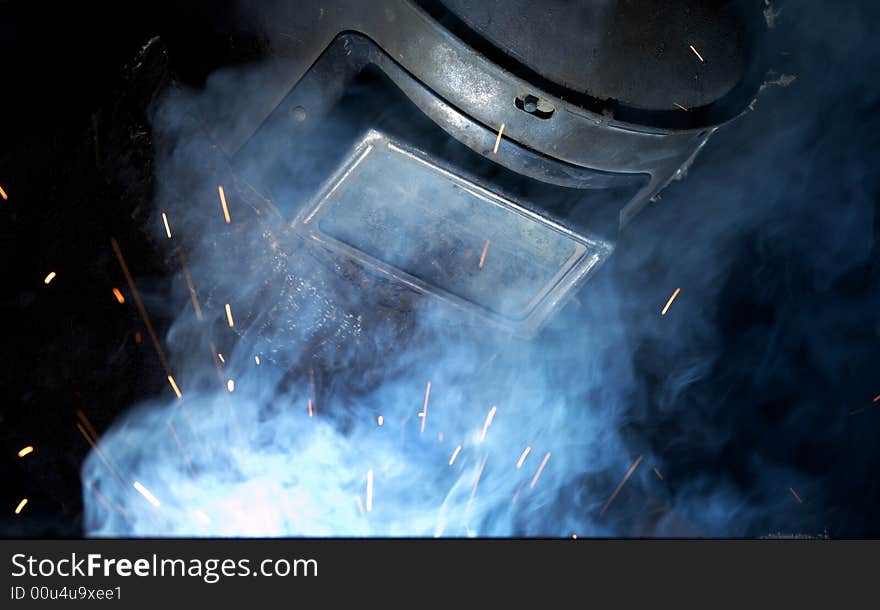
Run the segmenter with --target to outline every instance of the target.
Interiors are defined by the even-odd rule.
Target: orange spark
[[[134,298],[138,310],[144,322],[160,361],[173,388],[180,398],[179,390],[176,389],[176,385],[173,380],[171,370],[160,343],[133,280],[118,243],[115,238],[111,238],[111,244],[129,287],[130,291]]]
[[[0,187],[0,198],[1,196],[3,200],[8,200],[8,197],[5,191],[4,191],[2,187]]]
[[[311,416],[313,408],[316,410],[316,389],[314,369],[310,367],[309,372],[309,380],[311,400],[310,399],[309,410],[310,416]]]
[[[94,427],[82,409],[77,409],[77,416],[91,435],[95,439],[96,443],[100,438]]]
[[[674,105],[680,109],[684,111],[689,111],[689,108],[688,108],[677,102],[674,102]]]
[[[653,471],[655,474],[661,481],[664,480],[664,479],[658,468],[654,467],[653,470]]]
[[[369,469],[367,475],[366,502],[366,508],[367,512],[371,512],[372,508],[373,500],[373,470]]]
[[[222,186],[218,186],[218,190],[225,220],[226,224],[230,224],[231,222],[230,216],[225,196],[224,190]]]
[[[428,404],[430,393],[431,386],[431,382],[429,380],[427,383],[426,390],[423,407],[423,411],[419,414],[421,418],[420,433],[424,432],[427,413]]]
[[[873,402],[880,402],[880,394],[879,394],[873,398]]]
[[[120,304],[124,304],[125,300],[125,299],[123,295],[119,289],[114,287],[112,291],[116,299]]]
[[[34,452],[34,450],[33,446],[27,446],[19,450],[17,454],[19,458],[22,458]]]
[[[20,514],[29,501],[27,497],[21,500],[21,501],[17,506],[15,510],[16,515]]]
[[[234,322],[231,310],[230,304],[226,303],[228,304],[225,304],[225,310],[228,323],[228,325],[230,328],[234,327]]]
[[[44,278],[44,284],[48,285],[56,276],[56,272],[52,271]]]
[[[134,339],[136,344],[140,344],[142,340],[142,337],[140,332],[135,332]]]
[[[669,308],[673,302],[680,292],[681,288],[676,288],[664,307],[661,312],[661,316],[665,316]]]
[[[162,212],[162,217],[166,234],[168,239],[172,239],[172,234],[169,222],[166,213]]]
[[[600,516],[604,514],[604,513],[613,501],[627,481],[643,459],[643,455],[640,455],[629,469],[622,480],[615,489],[605,504],[600,512]]]
[[[88,431],[79,422],[75,422],[77,428],[93,449],[110,472],[124,488],[125,485],[119,473],[106,457],[103,452],[90,435]],[[97,439],[97,435],[95,435],[95,439]]]
[[[308,413],[309,417],[313,417],[314,410],[313,409],[313,404],[311,399],[308,399]]]
[[[794,489],[790,486],[788,488],[791,493],[798,502],[802,504],[804,502]]]
[[[487,253],[491,240],[487,239],[483,247],[481,256],[479,262],[479,268],[481,269],[483,268]]]
[[[530,488],[534,488],[544,468],[549,460],[551,456],[551,452],[548,452],[543,459],[539,467],[530,484]]]
[[[493,406],[490,410],[486,418],[482,431],[479,442],[482,443],[485,439],[487,431],[493,420],[498,407]]]
[[[167,378],[172,388],[178,399],[182,399],[182,394],[172,375],[168,375]]]
[[[521,468],[527,456],[531,450],[531,446],[527,446],[522,453],[519,459],[516,464],[517,469]]]
[[[497,154],[501,140],[505,125],[506,124],[502,123],[498,132],[496,140],[494,146],[493,150],[493,154]]]
[[[701,63],[705,63],[704,59],[695,47],[691,44],[689,47],[700,61]]]
[[[450,467],[451,466],[452,466],[455,460],[460,452],[463,446],[459,445],[458,445],[453,452],[450,459],[448,463]]]

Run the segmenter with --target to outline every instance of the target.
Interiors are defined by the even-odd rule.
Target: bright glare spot
[[[235,383],[233,379],[229,379],[228,381],[227,379],[226,385],[228,392],[232,393],[235,389]]]

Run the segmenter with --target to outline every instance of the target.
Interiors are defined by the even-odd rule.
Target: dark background
[[[756,536],[778,531],[837,537],[880,537],[878,469],[880,448],[880,367],[880,271],[877,157],[880,89],[876,83],[879,49],[872,30],[880,11],[868,2],[828,8],[826,3],[784,3],[774,32],[771,65],[798,78],[788,87],[768,87],[753,111],[715,135],[682,182],[675,183],[624,232],[616,253],[594,281],[611,283],[620,295],[637,376],[625,433],[664,457],[680,476],[725,480],[765,511],[744,524],[731,523],[730,534]],[[84,411],[100,433],[130,404],[168,388],[134,308],[117,304],[110,289],[125,286],[109,243],[111,235],[128,244],[125,252],[139,285],[160,296],[168,270],[141,229],[151,209],[154,186],[150,136],[144,113],[156,88],[172,77],[197,88],[216,66],[252,60],[266,51],[266,43],[230,3],[119,3],[109,6],[0,2],[0,183],[10,198],[0,202],[0,456],[0,534],[8,536],[80,536],[82,503],[78,469],[90,447],[75,427],[77,409]],[[137,68],[135,56],[157,34],[166,43],[168,62]],[[777,466],[799,472],[799,502],[774,472]],[[683,289],[664,324],[647,324],[679,285]],[[22,496],[31,500],[20,517],[11,515]],[[23,460],[15,453],[27,444],[37,451]],[[59,274],[49,287],[42,280],[50,270]]]

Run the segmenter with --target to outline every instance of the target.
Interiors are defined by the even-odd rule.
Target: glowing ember
[[[174,376],[168,375],[167,378],[174,392],[177,396],[178,399],[182,398],[182,395],[180,390],[173,377]]]
[[[222,186],[218,186],[218,190],[220,198],[225,221],[229,225],[231,222],[230,216],[225,196],[224,190]]]
[[[873,402],[880,402],[880,394],[878,394],[878,395],[874,397]]]
[[[458,445],[453,452],[450,459],[448,463],[451,467],[452,466],[463,446],[459,445]]]
[[[490,410],[486,418],[482,431],[479,442],[482,443],[485,439],[487,431],[493,420],[498,407],[493,406]]]
[[[788,488],[791,493],[798,503],[803,503],[803,501],[801,498],[794,489],[790,486]]]
[[[681,104],[677,102],[674,102],[674,105],[680,109],[684,111],[689,111],[689,109]]]
[[[166,233],[168,239],[172,239],[172,234],[168,219],[166,213],[162,212],[162,217]]]
[[[8,200],[8,197],[5,191],[4,191],[2,187],[0,187],[0,198],[1,196],[3,200]]]
[[[522,453],[516,464],[517,469],[521,468],[526,458],[530,452],[531,450],[531,446],[527,446]]]
[[[125,299],[123,295],[119,289],[114,287],[112,291],[116,299],[120,304],[124,304],[125,303]]]
[[[372,508],[373,500],[373,472],[371,468],[367,474],[366,502],[366,508],[367,512],[371,512]]]
[[[17,515],[21,513],[21,512],[27,504],[29,500],[27,498],[23,498],[17,506],[15,510],[15,514]]]
[[[377,418],[377,423],[380,427],[384,425],[384,417],[381,415],[380,414]]]
[[[233,379],[228,379],[226,383],[226,387],[228,392],[232,393],[235,389],[235,383]]]
[[[424,432],[427,413],[428,404],[430,393],[431,386],[431,382],[429,380],[427,383],[425,396],[423,405],[423,409],[419,416],[421,417],[420,434]]]
[[[691,44],[689,47],[696,56],[699,59],[701,63],[705,63],[704,59],[696,48]]]
[[[498,132],[496,140],[494,146],[493,150],[493,154],[497,154],[497,153],[500,143],[505,126],[505,125],[506,124],[502,123]]]
[[[19,458],[22,458],[34,452],[34,450],[33,446],[27,446],[19,450],[17,454]]]
[[[228,325],[230,328],[234,327],[234,322],[231,310],[230,304],[226,303],[228,304],[225,304],[225,309]]]
[[[135,332],[134,339],[136,344],[139,345],[142,341],[142,336],[140,332]]]
[[[52,271],[44,278],[44,284],[48,285],[56,276],[56,272]]]
[[[160,503],[158,499],[144,486],[138,481],[134,481],[133,485],[135,489],[155,507],[159,507]]]
[[[627,472],[622,480],[615,489],[605,504],[600,512],[600,516],[604,514],[604,513],[613,501],[627,481],[643,459],[643,455],[639,455],[639,456]]]
[[[669,308],[680,292],[681,288],[676,288],[664,307],[661,312],[661,316],[665,316]]]
[[[653,468],[653,471],[655,474],[661,481],[664,480],[664,479],[657,467]]]
[[[490,240],[487,239],[484,244],[479,262],[479,268],[482,269],[484,265],[486,257],[490,244]]]
[[[551,456],[549,451],[544,457],[541,463],[530,484],[530,488],[534,488],[542,472],[545,467]]]

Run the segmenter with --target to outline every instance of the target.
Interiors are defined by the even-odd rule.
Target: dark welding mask
[[[238,118],[215,135],[239,172],[260,189],[289,222],[295,235],[326,256],[348,259],[371,272],[520,333],[530,334],[612,253],[618,232],[672,180],[680,177],[716,128],[741,113],[755,96],[765,72],[756,49],[765,24],[757,3],[683,1],[447,0],[301,0],[270,16],[277,40],[271,75],[224,102],[221,112]],[[280,148],[286,155],[265,155],[267,147]]]

